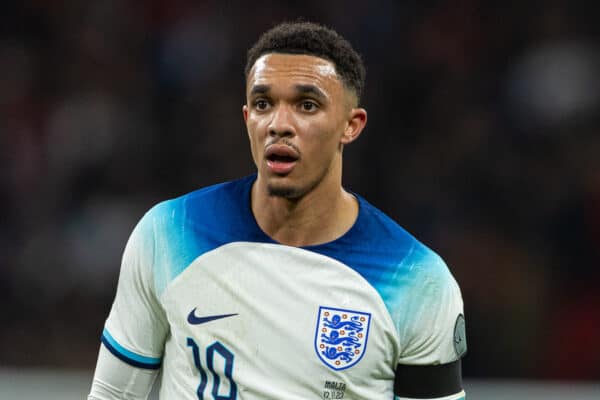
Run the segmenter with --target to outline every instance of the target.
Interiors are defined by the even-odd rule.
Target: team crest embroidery
[[[365,353],[368,337],[371,317],[371,313],[319,306],[319,311],[315,335],[315,349],[318,356],[326,365],[335,370],[341,370],[349,368],[358,363]]]

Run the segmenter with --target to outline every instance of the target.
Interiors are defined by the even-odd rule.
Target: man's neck
[[[289,199],[282,197],[269,195],[266,189],[261,187],[256,181],[252,188],[251,200],[252,204],[252,211],[259,226],[268,236],[280,243],[293,246],[305,246],[325,243],[337,239],[350,229],[356,220],[358,213],[358,203],[356,198],[344,190],[340,185],[321,185],[305,195],[298,199]]]

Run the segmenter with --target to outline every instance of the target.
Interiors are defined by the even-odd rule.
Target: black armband
[[[398,365],[395,373],[394,392],[396,396],[419,399],[436,398],[447,396],[461,392],[462,388],[461,360],[459,359],[451,363],[434,365]]]

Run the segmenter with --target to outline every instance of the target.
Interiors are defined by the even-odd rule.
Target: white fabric
[[[101,345],[92,385],[88,400],[145,400],[148,396],[158,372],[157,370],[140,369],[125,363],[114,356],[102,345]]]
[[[144,219],[136,226],[128,241],[123,256],[116,296],[109,316],[107,320],[106,327],[115,340],[123,347],[142,356],[157,358],[161,358],[164,350],[164,341],[169,329],[163,310],[158,300],[153,279],[154,251],[154,237],[152,233],[152,226],[148,226],[148,219]]]
[[[406,331],[404,337],[399,337],[393,320],[375,289],[356,272],[333,259],[301,249],[274,244],[237,242],[222,246],[199,257],[171,283],[160,297],[155,314],[162,314],[164,309],[170,317],[170,335],[165,339],[164,366],[160,395],[162,399],[195,399],[200,376],[194,362],[192,349],[185,340],[192,337],[198,347],[201,364],[207,376],[205,397],[217,386],[220,395],[227,396],[229,380],[222,376],[218,386],[207,367],[209,360],[206,350],[216,342],[225,343],[235,355],[233,368],[243,372],[234,377],[238,385],[238,399],[304,399],[322,395],[326,382],[341,382],[340,375],[319,360],[315,351],[314,336],[318,307],[332,305],[346,309],[370,312],[372,316],[366,351],[360,362],[343,373],[351,385],[347,385],[344,399],[392,399],[395,360],[445,363],[453,360],[452,334],[455,317],[462,305],[456,283],[440,281],[439,277],[424,276],[416,281],[425,282],[414,290],[426,299],[416,308],[403,310],[416,319],[413,330]],[[126,330],[115,329],[114,317],[130,318],[133,314],[142,315],[149,313],[144,302],[138,300],[139,308],[132,308],[136,303],[128,302],[125,309],[122,302],[117,300],[106,327],[114,337],[127,338],[131,328]],[[197,317],[230,314],[238,315],[199,325],[191,325],[186,321],[193,308]],[[221,374],[224,369],[223,357],[217,355],[212,357],[219,366],[214,368]],[[150,330],[145,335],[165,335],[161,329]],[[257,384],[263,392],[254,392],[252,388]],[[124,275],[123,284],[133,275]],[[148,344],[158,339],[146,338]],[[258,384],[267,377],[268,383]],[[429,331],[430,335],[423,336],[423,331]]]

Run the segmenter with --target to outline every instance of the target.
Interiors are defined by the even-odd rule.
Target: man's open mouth
[[[271,171],[277,174],[287,174],[293,169],[299,159],[299,155],[296,150],[286,145],[275,144],[270,146],[266,149],[265,156],[267,165]]]

